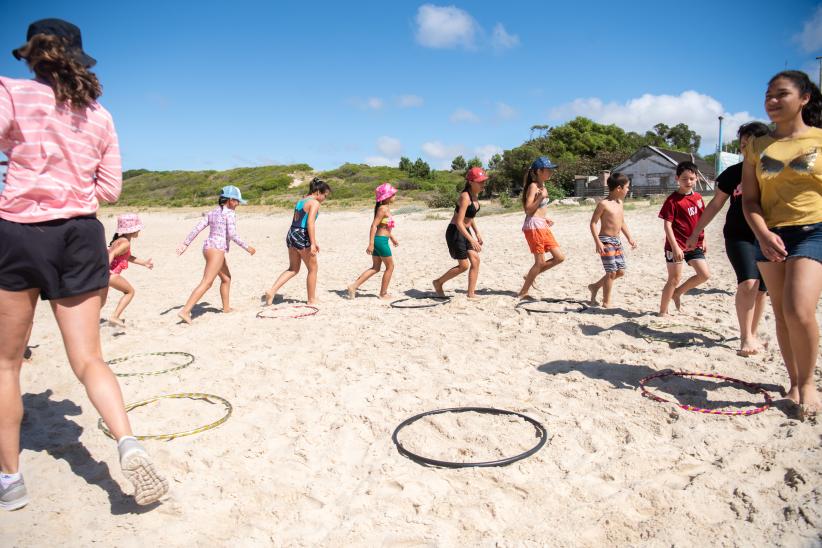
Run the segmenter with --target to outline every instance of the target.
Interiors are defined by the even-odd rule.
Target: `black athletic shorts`
[[[746,280],[759,280],[759,291],[766,291],[766,286],[756,263],[757,246],[755,241],[751,241],[725,238],[725,245],[726,253],[735,272],[738,284]]]
[[[73,218],[26,224],[0,219],[0,288],[9,291],[20,291],[33,288],[40,289],[40,299],[51,300],[80,295],[107,287],[109,279],[108,255],[103,225],[93,215]]]
[[[449,224],[445,236],[450,256],[454,259],[459,260],[463,260],[468,259],[468,250],[471,249],[469,242],[461,232],[457,228],[456,224]]]

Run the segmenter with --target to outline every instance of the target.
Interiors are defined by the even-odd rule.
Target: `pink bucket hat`
[[[117,234],[128,234],[137,232],[143,229],[143,225],[138,215],[133,213],[128,213],[126,214],[122,214],[117,217],[117,228],[116,230]]]
[[[397,193],[397,189],[388,183],[384,183],[375,188],[375,199],[377,202],[381,202],[393,196]]]

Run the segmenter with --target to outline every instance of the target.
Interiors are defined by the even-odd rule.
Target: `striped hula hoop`
[[[702,373],[682,371],[663,371],[643,378],[638,382],[643,396],[658,402],[665,403],[671,403],[685,410],[706,414],[730,416],[749,416],[764,412],[772,405],[773,401],[769,393],[759,385],[734,378],[712,373]],[[723,380],[742,385],[762,394],[765,399],[765,405],[752,409],[731,411],[720,409],[710,409],[684,404],[680,404],[661,397],[649,391],[645,385],[650,381],[659,378],[667,377],[669,376],[713,378]]]

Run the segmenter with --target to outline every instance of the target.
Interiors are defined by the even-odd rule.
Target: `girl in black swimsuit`
[[[449,224],[445,235],[449,253],[458,263],[432,282],[438,296],[445,296],[443,288],[444,283],[469,269],[467,298],[476,298],[475,292],[477,283],[480,263],[479,254],[483,241],[476,224],[475,217],[480,209],[480,205],[477,198],[488,178],[487,174],[480,167],[473,167],[466,174],[466,184],[459,196],[454,214]]]

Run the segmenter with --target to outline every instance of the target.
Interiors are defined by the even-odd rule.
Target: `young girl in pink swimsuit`
[[[192,324],[191,312],[194,306],[210,287],[218,276],[220,277],[220,291],[223,313],[231,312],[229,299],[231,276],[225,256],[229,251],[230,241],[233,241],[253,256],[256,252],[255,248],[247,244],[237,235],[235,209],[241,203],[245,203],[241,196],[240,190],[235,186],[230,185],[222,188],[217,207],[206,214],[177,249],[177,255],[182,254],[202,230],[209,226],[209,234],[204,242],[203,251],[206,263],[202,280],[194,290],[178,315],[185,323]]]
[[[131,254],[131,240],[138,237],[143,225],[137,214],[130,213],[118,216],[116,232],[110,243],[108,250],[110,276],[109,281],[109,287],[121,291],[123,295],[108,321],[113,324],[124,327],[125,323],[121,316],[123,312],[135,295],[135,291],[132,285],[122,276],[122,272],[128,268],[129,262],[152,269],[154,265],[152,259],[141,260]]]

